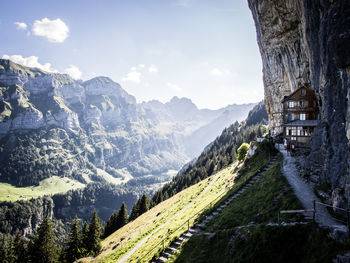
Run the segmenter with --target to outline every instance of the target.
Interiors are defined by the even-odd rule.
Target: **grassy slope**
[[[33,198],[41,197],[41,196],[67,192],[69,190],[73,189],[77,189],[85,187],[85,185],[75,180],[67,178],[63,178],[56,176],[51,177],[41,181],[38,186],[24,187],[15,187],[9,184],[5,183],[0,183],[0,201],[8,201],[27,200]]]
[[[343,251],[345,245],[341,245],[328,238],[326,233],[312,226],[312,224],[283,227],[265,225],[270,222],[276,222],[278,210],[285,209],[295,209],[302,207],[280,171],[281,157],[277,162],[252,186],[236,199],[207,225],[206,231],[216,232],[216,237],[209,242],[208,236],[202,235],[194,236],[182,247],[180,251],[170,262],[293,262],[330,262],[338,252]],[[289,215],[284,217],[282,221],[302,221],[299,215]],[[245,225],[253,221],[256,225],[237,230],[237,226]],[[236,242],[229,242],[233,235],[239,236]]]
[[[151,237],[143,246],[132,255],[128,262],[137,262],[137,259],[144,258],[145,254],[165,237],[167,237],[166,245],[170,243],[174,238],[180,235],[187,230],[187,220],[190,219],[191,226],[199,215],[193,216],[214,201],[218,196],[223,195],[229,190],[232,185],[235,174],[234,169],[237,164],[234,164],[219,172],[215,181],[211,184],[209,189],[199,200],[195,201],[196,199],[212,181],[215,175],[194,185],[172,197],[156,206],[146,213],[117,231],[105,239],[102,243],[103,251],[93,262],[114,262],[123,256],[141,240],[154,230],[172,217],[178,212],[190,203],[194,203],[182,213],[176,216],[155,233]],[[160,252],[155,250],[146,257],[151,259],[155,253]],[[184,226],[178,230],[173,231],[182,225]]]
[[[148,251],[156,245],[166,236],[165,246],[169,245],[175,238],[187,230],[187,220],[190,219],[190,226],[199,221],[204,211],[208,210],[211,204],[215,207],[225,200],[231,195],[236,192],[269,161],[270,153],[265,148],[262,153],[251,158],[241,170],[239,179],[233,184],[233,180],[236,175],[235,170],[237,164],[232,165],[222,170],[216,174],[185,190],[158,205],[132,222],[128,224],[104,240],[102,244],[103,252],[93,262],[114,262],[119,259],[129,251],[141,240],[190,203],[194,201],[210,183],[210,181],[217,177],[217,179],[205,194],[183,213],[174,218],[158,231],[141,247],[132,256],[128,262],[136,262],[142,258],[144,262],[160,252],[162,248],[162,243],[153,251],[145,257]],[[182,225],[184,226],[178,230],[173,231]]]

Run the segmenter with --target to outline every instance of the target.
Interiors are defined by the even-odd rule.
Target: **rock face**
[[[233,105],[217,110],[200,110],[189,99],[176,97],[166,104],[156,101],[138,104],[133,96],[129,94],[117,83],[106,77],[97,77],[84,82],[72,80],[68,75],[44,72],[40,70],[22,66],[7,60],[0,60],[0,180],[20,186],[37,184],[42,180],[53,175],[72,177],[86,183],[93,181],[120,181],[124,178],[154,174],[160,174],[171,169],[177,170],[197,154],[226,127],[236,120],[242,121],[255,104]],[[193,136],[199,129],[202,136]]]
[[[338,198],[340,192],[346,200],[350,200],[349,151],[350,127],[350,109],[349,105],[350,85],[350,1],[344,0],[248,0],[249,6],[252,12],[256,27],[258,44],[262,55],[265,93],[265,103],[269,117],[270,130],[274,134],[281,132],[282,110],[281,99],[303,85],[314,89],[320,107],[321,119],[320,123],[312,137],[311,153],[306,163],[307,169],[312,170],[321,168],[320,182],[328,182],[331,186],[332,190],[337,189],[337,194],[332,195]]]

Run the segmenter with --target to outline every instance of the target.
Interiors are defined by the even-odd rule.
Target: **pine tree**
[[[40,225],[35,234],[34,238],[30,244],[29,250],[31,261],[37,263],[54,263],[58,262],[59,253],[56,252],[60,250],[59,247],[56,243],[56,238],[53,232],[52,222],[49,217],[45,217],[43,221]]]
[[[89,226],[87,222],[85,222],[82,229],[82,247],[83,257],[87,256],[90,254],[88,253],[89,247],[88,248],[89,241]]]
[[[100,252],[101,248],[101,238],[103,229],[102,226],[101,221],[96,211],[94,211],[90,222],[88,236],[88,242],[87,246],[88,250],[88,253],[94,256],[95,256]]]
[[[139,209],[139,215],[140,215],[146,212],[150,209],[150,200],[147,196],[146,194],[143,194],[141,198]]]
[[[106,237],[110,235],[110,234],[114,232],[114,230],[116,223],[118,215],[118,212],[113,213],[108,219],[104,230],[104,237]]]
[[[8,238],[8,242],[7,255],[6,259],[8,263],[13,263],[17,262],[16,252],[15,250],[14,239],[9,236]]]
[[[24,239],[19,231],[20,230],[17,230],[14,237],[14,245],[16,257],[16,262],[19,263],[27,263],[28,261],[27,251],[27,247],[25,239]]]
[[[7,239],[5,234],[0,235],[0,263],[7,263]]]
[[[65,259],[69,262],[73,262],[78,259],[82,257],[84,257],[83,256],[82,235],[79,224],[78,218],[76,217],[75,217],[72,225],[65,251]]]
[[[127,207],[125,203],[123,202],[118,212],[116,220],[116,223],[114,231],[122,227],[128,223],[128,218]]]
[[[130,213],[129,221],[135,220],[140,214],[140,207],[141,199],[137,199],[139,200],[134,204]]]

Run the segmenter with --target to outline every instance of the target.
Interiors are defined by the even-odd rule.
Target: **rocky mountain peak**
[[[124,98],[127,103],[132,104],[136,104],[136,100],[135,97],[127,93],[119,84],[115,82],[111,79],[108,77],[100,76],[83,82],[87,96],[88,95],[105,95]]]

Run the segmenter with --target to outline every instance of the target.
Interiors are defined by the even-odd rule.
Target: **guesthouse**
[[[282,102],[283,104],[283,125],[284,137],[289,142],[296,145],[300,145],[309,143],[314,129],[317,125],[319,117],[319,111],[316,98],[314,91],[306,87],[301,87],[288,96],[285,96]]]

